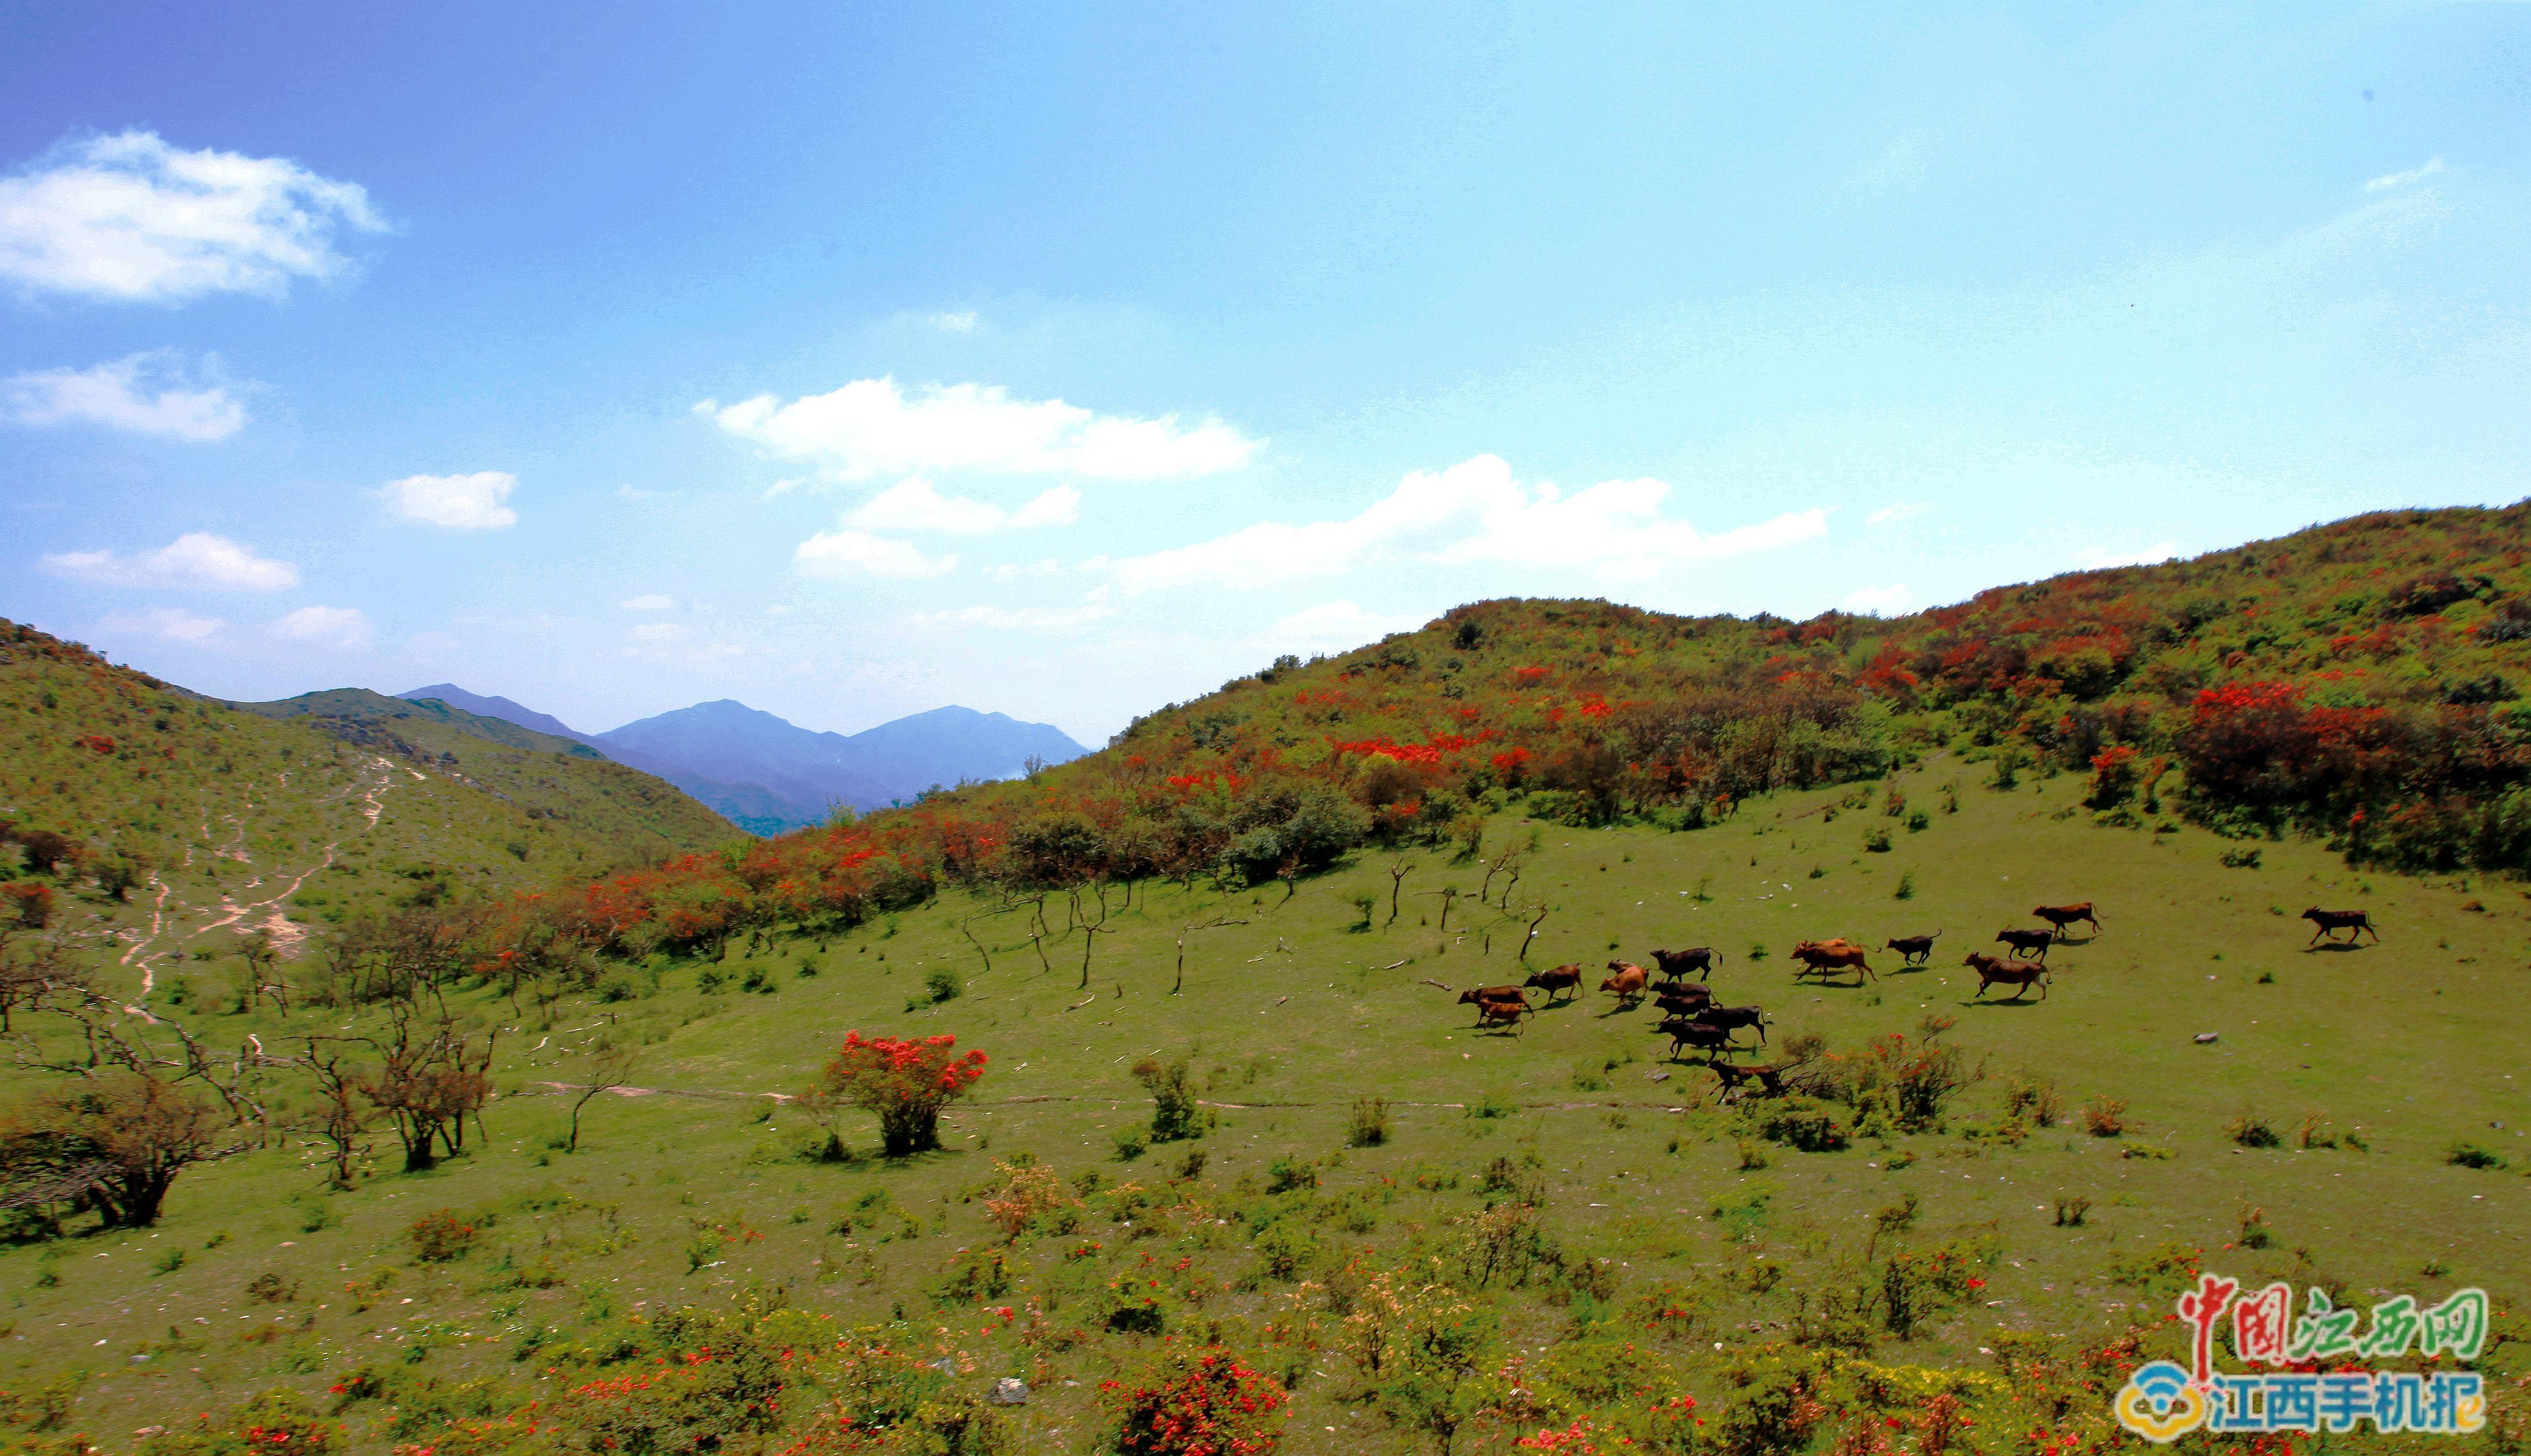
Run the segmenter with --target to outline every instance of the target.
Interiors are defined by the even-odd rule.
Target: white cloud
[[[294,610],[273,622],[270,629],[274,636],[287,640],[324,646],[349,649],[366,645],[374,636],[373,626],[363,612],[355,608],[314,605]]]
[[[795,567],[805,575],[833,578],[861,575],[896,579],[920,579],[939,576],[954,570],[958,558],[953,554],[931,559],[910,543],[880,537],[856,530],[841,530],[816,534],[795,549]]]
[[[999,580],[1009,580],[1022,577],[1051,575],[1062,571],[1060,563],[1051,556],[1027,565],[1013,564],[998,564],[984,569],[984,575]]]
[[[112,586],[267,591],[286,589],[299,582],[299,571],[289,563],[255,556],[251,547],[208,532],[188,532],[166,546],[127,557],[108,551],[55,553],[40,558],[39,567],[52,574]]]
[[[1151,420],[1099,415],[1058,400],[1015,401],[1000,387],[971,383],[921,386],[910,398],[891,376],[854,381],[832,392],[782,403],[769,393],[726,407],[708,399],[695,408],[726,429],[780,456],[825,460],[842,478],[861,479],[882,475],[960,470],[1009,475],[1057,474],[1115,479],[1182,478],[1232,470],[1246,464],[1263,443],[1214,419],[1182,427],[1176,415]]]
[[[1258,636],[1260,645],[1270,651],[1313,652],[1338,652],[1376,642],[1392,634],[1414,630],[1424,625],[1420,618],[1370,612],[1351,600],[1337,600],[1311,607],[1282,618]]]
[[[685,625],[670,623],[648,623],[630,629],[626,637],[635,643],[651,645],[663,645],[683,641],[691,634]]]
[[[645,612],[674,610],[678,604],[674,597],[660,593],[646,593],[626,599],[618,604],[624,610]]]
[[[222,620],[198,615],[181,608],[158,608],[137,614],[116,614],[108,617],[103,624],[111,631],[143,633],[167,642],[189,644],[199,644],[209,640],[226,625]]]
[[[2446,164],[2438,154],[2416,168],[2369,179],[2363,186],[2367,192],[2389,191],[2419,182],[2446,171]]]
[[[1890,525],[1931,513],[1935,506],[1930,502],[1910,502],[1889,505],[1870,513],[1866,519],[1867,526],[1878,527]]]
[[[995,605],[980,605],[924,615],[916,618],[917,622],[984,627],[989,629],[1053,633],[1071,631],[1114,614],[1115,608],[1103,602],[1090,601],[1071,607],[1006,607]]]
[[[1881,616],[1904,613],[1913,599],[1909,588],[1902,584],[1887,587],[1862,588],[1848,594],[1839,604],[1845,611]]]
[[[950,312],[942,312],[929,315],[927,321],[934,328],[944,332],[957,333],[973,333],[980,323],[979,313],[973,309]]]
[[[1001,530],[1072,524],[1077,518],[1080,491],[1068,485],[1053,486],[1014,511],[965,497],[942,497],[928,479],[913,476],[873,497],[847,517],[846,525],[875,531],[906,531],[960,534],[980,534]]]
[[[375,492],[403,520],[457,530],[498,530],[517,524],[518,515],[503,503],[516,487],[515,476],[500,472],[480,472],[467,475],[410,476],[389,483]]]
[[[288,160],[172,147],[151,132],[129,131],[64,143],[12,178],[0,178],[0,273],[28,291],[123,301],[175,302],[227,291],[280,296],[294,277],[329,278],[348,266],[333,241],[345,229],[376,231],[384,227],[358,185],[326,179]]]
[[[1659,513],[1670,487],[1653,478],[1604,481],[1566,495],[1553,484],[1522,485],[1499,457],[1479,456],[1445,471],[1410,473],[1393,492],[1351,519],[1295,526],[1263,522],[1207,542],[1108,563],[1120,586],[1138,591],[1192,585],[1253,586],[1345,572],[1378,555],[1398,555],[1437,564],[1501,563],[1533,567],[1580,568],[1622,581],[1642,581],[1689,563],[1788,545],[1824,534],[1827,511],[1813,508],[1710,536]]]
[[[248,422],[244,404],[221,383],[191,378],[183,357],[172,349],[140,353],[82,370],[63,368],[22,372],[0,382],[0,398],[19,422],[33,424],[88,423],[198,443],[217,441],[235,433]],[[206,365],[215,374],[215,360]]]
[[[2172,540],[2165,540],[2138,550],[2122,552],[2109,547],[2087,547],[2076,550],[2072,556],[2080,569],[2097,570],[2117,567],[2159,564],[2177,556],[2177,543]]]

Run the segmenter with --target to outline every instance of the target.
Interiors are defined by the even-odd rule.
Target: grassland
[[[1169,1327],[1246,1349],[1295,1385],[1288,1452],[1432,1451],[1343,1358],[1339,1295],[1372,1269],[1463,1252],[1490,1167],[1532,1188],[1565,1273],[1471,1294],[1499,1323],[1485,1356],[1532,1404],[1462,1428],[1455,1450],[1509,1450],[1514,1435],[1640,1399],[1592,1387],[1588,1370],[1641,1366],[1712,1414],[1715,1450],[1798,1448],[1739,1440],[1774,1367],[1819,1360],[1822,1302],[1859,1279],[1876,1211],[1898,1208],[1877,1249],[1957,1250],[1983,1281],[1903,1337],[1876,1321],[1842,1378],[1901,1418],[1927,1389],[1954,1388],[1988,1421],[1967,1447],[2026,1450],[1996,1354],[2096,1346],[2162,1317],[2174,1254],[2240,1275],[2424,1296],[2474,1282],[2509,1312],[2531,1287],[2525,1233],[2525,996],[2531,903],[2513,883],[2358,875],[2320,846],[2225,840],[2165,818],[2099,828],[2069,775],[1988,788],[1986,765],[1940,755],[1884,783],[1769,795],[1693,833],[1525,822],[1517,800],[1487,825],[1492,848],[1537,841],[1506,914],[1434,892],[1479,889],[1483,866],[1414,850],[1391,924],[1392,856],[1366,855],[1286,893],[1146,881],[1085,949],[1078,929],[1030,945],[1025,912],[958,894],[823,940],[787,938],[711,963],[655,957],[615,1001],[577,999],[525,1022],[488,987],[460,996],[506,1047],[480,1147],[427,1174],[400,1175],[382,1153],[355,1192],[328,1196],[304,1145],[250,1150],[184,1174],[159,1224],[0,1252],[11,1323],[0,1365],[26,1441],[79,1432],[110,1452],[273,1386],[339,1411],[358,1449],[543,1450],[514,1423],[465,1435],[466,1422],[563,1397],[657,1313],[770,1288],[843,1327],[902,1321],[897,1338],[957,1360],[956,1389],[1017,1373],[1036,1393],[1008,1417],[1018,1451],[1096,1450],[1097,1383],[1149,1358],[1154,1339],[1097,1323],[1111,1281],[1161,1278]],[[1443,989],[1520,979],[1516,950],[1539,906],[1535,967],[1711,943],[1722,1000],[1765,1004],[1772,1042],[1816,1033],[1834,1053],[1931,1027],[1984,1072],[1932,1129],[1810,1154],[1768,1143],[1699,1068],[1660,1062],[1651,1015],[1587,994],[1508,1035],[1480,1034]],[[994,1061],[935,1155],[817,1161],[821,1133],[790,1103],[846,1030],[957,1036]],[[2048,997],[1979,1005],[1957,961],[2041,902],[2095,900],[2105,929],[2058,947]],[[977,1200],[1024,1153],[1088,1186],[1078,1229],[1012,1244],[1007,1286],[941,1283],[998,1242]],[[1784,954],[1799,937],[1940,930],[1933,966],[1849,987],[1795,984]],[[1131,1065],[1188,1056],[1219,1126],[1124,1161],[1115,1143],[1152,1113]],[[593,1103],[579,1153],[556,1148],[586,1045],[600,1035],[641,1047],[632,1094]],[[2071,1109],[2105,1096],[2126,1103],[2120,1137],[2004,1115],[2015,1078],[2049,1082]],[[2370,910],[2383,944],[2311,952],[2298,912],[2311,903]],[[464,1258],[419,1261],[406,1230],[443,1206],[482,1228]],[[206,1041],[308,1031],[310,1016],[185,1014]],[[1385,1096],[1392,1134],[1378,1147],[1346,1147],[1356,1098]],[[2284,1132],[2284,1147],[2245,1148],[2228,1129],[2247,1113]],[[2505,1159],[2497,1169],[2447,1161],[2464,1140]],[[2305,1114],[2319,1115],[2337,1146],[2294,1147]],[[844,1123],[858,1154],[875,1148],[865,1122]],[[1884,812],[1894,791],[1927,826]]]

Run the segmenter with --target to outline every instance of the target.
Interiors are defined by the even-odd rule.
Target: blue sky
[[[14,6],[0,68],[0,611],[231,698],[452,680],[596,727],[719,696],[846,732],[948,701],[1057,723],[1087,742],[1284,652],[1343,648],[1487,595],[1592,594],[1676,611],[1903,610],[2067,569],[2209,549],[2368,508],[2515,500],[2531,492],[2531,6],[1615,7],[159,7]]]

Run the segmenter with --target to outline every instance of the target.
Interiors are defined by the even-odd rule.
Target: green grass
[[[2526,900],[2517,886],[2356,875],[2316,844],[2267,842],[2256,869],[2222,865],[2234,844],[2187,827],[2096,828],[2069,775],[1991,791],[1971,766],[1940,757],[1895,781],[1921,807],[1956,780],[1958,810],[1867,854],[1879,812],[1822,814],[1852,791],[1776,795],[1705,831],[1585,830],[1498,818],[1493,833],[1540,836],[1519,896],[1552,907],[1529,958],[1536,967],[1712,943],[1721,1000],[1767,1006],[1772,1041],[1815,1033],[1837,1051],[1940,1018],[1986,1079],[1956,1098],[1944,1130],[1808,1154],[1762,1142],[1702,1069],[1661,1063],[1650,1009],[1624,1014],[1588,992],[1507,1036],[1478,1033],[1448,987],[1512,980],[1526,922],[1460,901],[1447,936],[1432,928],[1445,884],[1473,892],[1483,871],[1423,851],[1390,924],[1384,856],[1304,883],[1297,895],[1147,884],[1105,923],[1081,990],[1082,936],[1056,938],[1041,968],[1015,914],[971,922],[990,968],[958,927],[985,906],[963,897],[722,965],[668,964],[629,1001],[565,1003],[551,1024],[517,1026],[486,992],[462,1000],[506,1030],[487,1145],[428,1175],[376,1174],[332,1198],[297,1150],[253,1150],[184,1175],[159,1225],[0,1253],[13,1337],[0,1345],[0,1386],[24,1393],[84,1372],[67,1425],[107,1444],[277,1384],[317,1396],[360,1362],[390,1372],[417,1410],[477,1379],[527,1399],[555,1351],[637,1313],[727,1299],[752,1281],[786,1284],[796,1305],[848,1323],[907,1319],[1037,1388],[1024,1449],[1089,1450],[1096,1381],[1141,1358],[1149,1337],[1098,1332],[1073,1350],[1027,1349],[925,1290],[990,1235],[975,1197],[1012,1155],[1156,1188],[1199,1147],[1208,1161],[1182,1196],[1210,1214],[1146,1212],[1143,1237],[1093,1207],[1078,1235],[1023,1240],[1009,1304],[1057,1299],[1057,1323],[1083,1318],[1098,1279],[1184,1257],[1211,1293],[1176,1314],[1255,1348],[1357,1253],[1378,1263],[1457,1236],[1489,1182],[1535,1181],[1552,1239],[1608,1264],[1610,1299],[1489,1287],[1508,1351],[1546,1352],[1657,1288],[1694,1313],[1681,1332],[1633,1331],[1714,1411],[1732,1402],[1728,1363],[1783,1341],[1802,1305],[1844,1281],[1878,1211],[1915,1200],[1882,1248],[1970,1250],[1984,1286],[1873,1357],[1884,1364],[1976,1370],[2010,1332],[2095,1342],[2165,1312],[2171,1245],[2234,1276],[2427,1294],[2478,1283],[2506,1311],[2531,1289],[2519,1173],[2447,1161],[2462,1142],[2523,1165]],[[957,1036],[995,1059],[976,1096],[947,1119],[946,1151],[900,1161],[811,1162],[816,1130],[766,1094],[800,1091],[845,1030]],[[1959,957],[2042,902],[2096,901],[2104,932],[2056,947],[2048,999],[1975,1005]],[[1332,1347],[1300,1355],[1289,1452],[1432,1450],[1371,1413]],[[1884,938],[1941,928],[1932,966],[1852,987],[1795,985],[1785,951],[1801,937]],[[1219,1127],[1119,1163],[1116,1136],[1148,1126],[1152,1102],[1127,1070],[1143,1056],[1189,1057]],[[645,1045],[635,1082],[659,1092],[598,1099],[575,1156],[557,1152],[576,1043],[599,1031]],[[2103,1095],[2127,1103],[2124,1137],[2087,1137],[2079,1121],[1997,1137],[2016,1073],[2052,1082],[2070,1110]],[[2361,905],[2385,929],[2378,949],[2305,952],[2301,908]],[[437,1208],[497,1215],[461,1259],[418,1261],[406,1229]],[[1277,1200],[1313,1200],[1322,1215],[1297,1254],[1254,1221]],[[213,1042],[288,1029],[269,1015],[188,1017]],[[2365,1146],[2300,1150],[2291,1131],[2312,1112]],[[1358,1097],[1386,1098],[1385,1139],[1348,1148]],[[1191,936],[1184,995],[1169,995],[1181,926],[1224,915],[1247,922]],[[2246,1112],[2284,1132],[2282,1148],[2242,1148],[2231,1132]],[[345,1412],[366,1446],[384,1449],[382,1401]],[[1318,1190],[1267,1194],[1280,1181],[1315,1163]],[[298,1291],[278,1304],[246,1292],[266,1274]],[[1357,934],[1359,893],[1378,895],[1372,929]],[[2265,1249],[2237,1249],[2254,1208]]]

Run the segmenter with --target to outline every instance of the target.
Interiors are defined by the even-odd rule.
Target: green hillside
[[[2489,1442],[2531,1442],[2523,1045],[2530,1030],[2524,510],[2368,517],[2187,563],[2064,577],[1901,619],[1682,619],[1595,602],[1481,602],[1354,653],[1270,668],[1142,720],[1090,759],[858,820],[488,897],[470,859],[388,915],[322,924],[275,996],[227,994],[192,963],[136,960],[64,924],[0,933],[21,1044],[0,1149],[18,1244],[0,1254],[15,1338],[0,1343],[0,1430],[38,1449],[192,1453],[290,1446],[403,1452],[1155,1452],[1154,1404],[1220,1426],[1219,1450],[2045,1456],[2135,1448],[2109,1404],[2139,1360],[2186,1357],[2171,1302],[2202,1270],[2324,1291],[2340,1308],[2487,1290]],[[394,814],[500,747],[342,698],[332,717],[413,746],[400,781],[297,720],[275,723],[269,781],[339,765],[338,812]],[[1605,962],[1714,947],[1715,997],[1764,1012],[1765,1039],[1725,1060],[1777,1075],[1741,1092],[1657,1032],[1657,1009],[1594,992]],[[930,1149],[887,1155],[886,1126],[820,1072],[973,1051],[990,1058]],[[2065,902],[2093,904],[2026,996],[1980,990],[1962,958]],[[1582,986],[1506,1029],[1482,1027],[1457,992],[1571,963]],[[155,1218],[120,1217],[106,1167],[197,1129]],[[1798,941],[1939,933],[1927,965],[1871,949],[1873,975],[1798,976]],[[2308,906],[2367,913],[2380,939],[2315,945]],[[2285,1456],[2289,1439],[2195,1435],[2181,1450]],[[2416,1449],[2361,1429],[2325,1436],[2329,1450]],[[2428,1372],[2413,1350],[2367,1366]]]
[[[61,872],[44,877],[66,921],[123,939],[114,959],[137,967],[230,951],[237,935],[261,927],[295,951],[309,924],[335,924],[364,913],[454,897],[487,897],[714,846],[737,836],[727,823],[663,781],[594,756],[579,746],[433,704],[411,704],[359,692],[314,695],[284,704],[224,704],[106,662],[85,648],[14,624],[0,624],[0,812],[17,851],[0,859],[0,873],[33,874],[29,841],[61,846]]]

